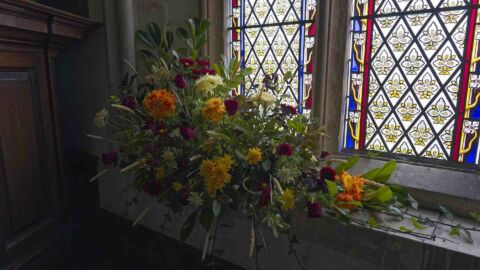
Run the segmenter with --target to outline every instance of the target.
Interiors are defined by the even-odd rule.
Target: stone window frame
[[[313,104],[312,115],[318,119],[318,126],[326,126],[329,136],[319,139],[318,148],[334,153],[339,157],[349,157],[351,153],[341,152],[344,113],[345,99],[348,83],[348,61],[349,57],[348,46],[350,39],[349,33],[350,29],[351,0],[317,0],[317,34],[314,55],[314,59]],[[397,158],[397,169],[390,182],[405,187],[419,202],[422,207],[437,209],[439,204],[445,206],[454,212],[463,215],[480,210],[480,170],[475,170],[442,166],[424,162],[413,162],[406,159]],[[228,49],[227,39],[228,0],[201,0],[201,14],[203,18],[211,21],[211,26],[209,32],[209,43],[204,52],[213,61],[219,60],[221,54],[225,54]],[[386,162],[387,158],[361,156],[359,163],[354,169],[358,173],[381,166]]]

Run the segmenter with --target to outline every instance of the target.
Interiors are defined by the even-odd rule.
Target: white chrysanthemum
[[[95,126],[98,128],[102,128],[106,126],[107,119],[109,115],[109,113],[105,108],[103,109],[97,113],[96,114],[94,121]]]
[[[217,75],[205,75],[196,81],[195,86],[195,90],[202,92],[210,92],[216,88],[220,86],[225,86],[223,79],[223,78]]]
[[[287,168],[283,167],[277,171],[276,175],[280,180],[281,181],[285,183],[291,182],[293,179],[291,170]]]
[[[165,161],[169,162],[170,161],[175,161],[175,157],[174,152],[173,154],[170,150],[166,150],[165,152],[164,150],[162,157]]]
[[[260,91],[260,92],[257,93],[249,98],[249,100],[254,101],[252,102],[262,103],[266,105],[271,105],[276,99],[276,97],[269,93]]]
[[[195,192],[191,192],[189,197],[188,200],[190,203],[191,204],[196,207],[200,207],[203,206],[203,201],[202,194]]]

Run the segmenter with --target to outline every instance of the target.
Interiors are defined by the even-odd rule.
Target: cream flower
[[[106,126],[107,119],[109,115],[109,112],[105,109],[103,109],[97,113],[95,119],[94,118],[94,123],[97,128],[102,128]]]
[[[221,76],[215,75],[205,75],[196,81],[195,86],[195,90],[202,92],[210,92],[216,88],[220,86],[225,86],[225,85]]]
[[[254,95],[249,98],[249,100],[254,102],[266,104],[264,105],[271,105],[276,99],[276,97],[266,92],[265,92],[259,91],[261,92],[258,92]]]
[[[189,197],[188,200],[190,203],[191,204],[196,207],[200,207],[203,206],[203,200],[202,196],[203,194],[195,192],[191,192]]]

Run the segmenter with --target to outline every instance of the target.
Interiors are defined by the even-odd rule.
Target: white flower
[[[163,159],[167,162],[175,161],[175,156],[170,150],[166,150],[166,152],[165,150],[162,156]]]
[[[249,98],[249,100],[254,102],[261,103],[268,105],[272,104],[276,99],[276,97],[266,92],[260,91],[254,95]]]
[[[294,179],[292,179],[292,174],[290,169],[283,167],[279,169],[276,174],[279,179],[283,182],[289,182]]]
[[[96,116],[94,120],[94,123],[97,128],[102,128],[106,126],[107,119],[109,115],[109,113],[105,108],[103,109],[97,113],[96,112]]]
[[[203,205],[203,199],[202,197],[203,193],[193,192],[191,192],[189,197],[188,200],[190,203],[191,204],[196,207],[202,207]]]
[[[195,86],[195,90],[202,92],[210,92],[220,86],[225,86],[223,79],[220,76],[216,75],[205,75],[196,81]]]

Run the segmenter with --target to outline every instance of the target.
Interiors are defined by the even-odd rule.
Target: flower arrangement
[[[177,29],[177,36],[186,42],[187,48],[172,50],[173,33],[162,31],[153,23],[147,31],[138,31],[137,38],[153,50],[140,51],[145,58],[148,75],[127,77],[121,87],[121,95],[110,97],[109,106],[97,114],[95,124],[101,128],[107,127],[113,134],[113,139],[91,136],[111,142],[112,150],[102,155],[104,169],[93,180],[118,166],[122,172],[133,172],[135,176],[134,188],[156,198],[158,202],[166,204],[172,212],[187,211],[191,213],[182,227],[181,239],[186,241],[196,222],[203,226],[207,234],[204,253],[205,257],[214,241],[214,228],[226,209],[230,208],[243,213],[252,221],[250,256],[256,248],[256,226],[266,224],[275,236],[286,232],[293,246],[297,239],[288,231],[291,211],[306,209],[309,217],[320,217],[325,213],[346,222],[352,221],[349,213],[359,211],[374,211],[401,216],[403,207],[417,204],[404,190],[387,182],[395,168],[395,162],[391,161],[384,166],[359,175],[353,175],[348,171],[357,163],[358,157],[341,160],[333,158],[326,152],[316,153],[316,142],[326,133],[322,128],[314,130],[315,120],[298,113],[295,105],[279,102],[281,94],[277,92],[279,80],[276,76],[266,76],[263,85],[240,96],[236,89],[250,69],[241,69],[239,61],[223,58],[220,64],[211,64],[206,58],[200,57],[200,50],[206,39],[207,22],[191,19],[187,29]],[[379,228],[379,224],[373,215],[364,225]],[[305,264],[294,251],[297,262],[305,269]],[[282,83],[287,83],[292,75],[284,74]]]

